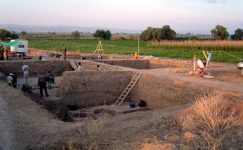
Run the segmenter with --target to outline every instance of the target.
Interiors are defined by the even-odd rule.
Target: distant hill
[[[139,30],[119,29],[111,28],[111,29],[95,27],[89,27],[71,26],[34,26],[20,25],[4,24],[0,24],[0,28],[9,30],[10,31],[14,31],[18,33],[19,32],[25,31],[28,33],[45,33],[49,32],[64,33],[69,33],[74,31],[78,31],[82,33],[93,33],[98,29],[110,30],[113,33],[123,33],[132,34],[139,33],[143,32]]]

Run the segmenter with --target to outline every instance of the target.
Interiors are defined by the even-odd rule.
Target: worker
[[[102,58],[103,57],[99,54],[97,57],[98,60],[101,60]]]
[[[44,75],[39,75],[38,84],[38,85],[40,89],[40,96],[43,97],[43,90],[44,90],[47,97],[49,96],[47,92],[47,90],[46,83],[47,83],[46,79]]]
[[[63,57],[65,61],[66,59],[67,48],[65,44],[63,42]]]
[[[8,86],[12,86],[13,78],[13,74],[11,72],[7,77],[7,83],[10,85]]]
[[[14,72],[12,78],[13,78],[12,85],[14,88],[17,88],[17,74],[18,73]]]
[[[23,75],[25,79],[26,83],[24,84],[28,85],[28,80],[30,72],[30,67],[29,66],[25,64],[25,65],[22,66]]]
[[[203,60],[198,59],[196,63],[196,70],[198,74],[203,74],[203,75],[207,73],[204,71],[205,67],[202,61]]]
[[[136,50],[134,54],[134,59],[138,59],[138,52]]]
[[[6,50],[6,60],[10,60],[11,52],[8,50]]]
[[[102,70],[100,66],[101,65],[97,65],[96,69],[97,71],[101,71]]]
[[[81,72],[83,69],[81,63],[82,62],[78,62],[78,66],[77,70]]]

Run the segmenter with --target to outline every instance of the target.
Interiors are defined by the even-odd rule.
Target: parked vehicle
[[[27,53],[28,51],[28,41],[24,40],[19,40],[19,44],[12,46],[10,46],[10,52],[13,53]],[[11,40],[11,42],[15,42],[17,40]]]

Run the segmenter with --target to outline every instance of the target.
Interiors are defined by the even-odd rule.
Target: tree
[[[92,35],[96,38],[101,38],[105,40],[110,40],[112,35],[110,31],[108,29],[107,31],[103,30],[96,30],[96,32]]]
[[[213,29],[212,28],[211,33],[213,37],[217,40],[223,40],[228,39],[229,35],[228,30],[227,32],[227,28],[223,27],[225,26],[218,25]]]
[[[11,35],[11,39],[18,39],[19,37],[19,35],[14,31],[12,31]]]
[[[153,39],[153,35],[152,34],[153,28],[152,27],[148,27],[147,29],[143,31],[140,37],[142,40],[148,41]]]
[[[21,39],[22,37],[24,39],[27,35],[26,31],[22,31],[22,33],[21,31],[19,35]]]
[[[162,27],[160,35],[160,39],[165,40],[175,40],[176,38],[176,32],[175,31],[171,29],[169,25],[166,25]]]
[[[238,29],[235,30],[234,39],[237,40],[242,40],[243,38],[243,29],[238,28]]]
[[[80,36],[80,32],[78,31],[73,31],[75,32],[71,32],[71,36],[74,38],[79,38]]]
[[[146,41],[151,40],[158,40],[156,41],[165,40],[172,40],[176,39],[176,32],[170,28],[171,27],[167,25],[160,28],[155,28],[149,27],[141,33],[140,37],[141,39]]]
[[[11,32],[7,30],[3,29],[0,29],[0,40],[4,41],[5,40],[15,39],[19,38],[18,34],[17,33],[13,31]]]
[[[4,41],[5,40],[9,38],[11,38],[11,32],[7,30],[3,29],[0,29],[0,40]]]
[[[105,38],[104,39],[110,40],[112,35],[110,31],[108,29],[105,33]]]

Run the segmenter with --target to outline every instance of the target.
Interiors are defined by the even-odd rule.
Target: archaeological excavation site
[[[243,148],[243,84],[242,75],[234,64],[212,63],[207,70],[213,78],[207,78],[190,74],[193,69],[193,62],[189,60],[162,58],[140,58],[136,60],[124,55],[103,55],[103,59],[94,59],[92,55],[82,54],[78,55],[68,55],[66,60],[55,58],[40,60],[36,59],[4,61],[0,61],[0,90],[0,112],[1,116],[0,125],[0,150],[11,149],[69,149],[103,149],[126,150],[134,149],[151,150],[197,149],[202,146],[219,148],[230,149],[234,150]],[[40,96],[40,89],[38,85],[38,78],[48,72],[53,75],[54,81],[47,85],[47,95]],[[13,88],[7,84],[6,77],[11,73],[15,73],[17,77],[17,87]],[[26,81],[23,76],[22,65],[28,65],[30,69],[30,75],[28,79],[28,87],[23,87]],[[222,114],[212,115],[211,112],[225,112]],[[79,70],[80,64],[83,70]],[[218,134],[221,138],[215,138]]]

